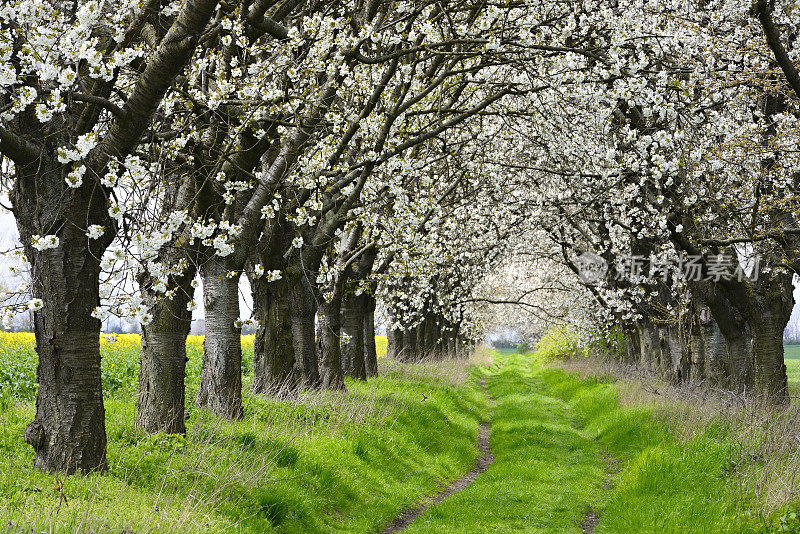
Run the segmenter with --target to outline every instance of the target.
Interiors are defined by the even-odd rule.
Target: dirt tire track
[[[477,446],[481,454],[476,460],[472,469],[460,478],[443,487],[441,491],[432,497],[415,506],[404,509],[391,523],[382,530],[380,534],[392,534],[404,530],[429,508],[440,503],[448,497],[465,489],[477,479],[479,475],[485,472],[495,459],[490,446],[491,423],[480,423]],[[481,377],[480,384],[485,394],[490,401],[495,401],[487,390],[485,377]]]
[[[612,480],[614,475],[616,475],[620,470],[619,462],[615,459],[606,451],[601,451],[605,466],[606,481],[603,485],[603,489],[607,490],[613,487]],[[580,527],[583,534],[594,534],[596,528],[599,522],[600,518],[599,512],[594,509],[590,509],[585,515]]]

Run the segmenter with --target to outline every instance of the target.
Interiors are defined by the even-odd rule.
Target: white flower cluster
[[[87,230],[86,234],[89,239],[97,239],[101,237],[105,232],[105,227],[101,225],[90,225]]]
[[[58,248],[60,241],[58,237],[54,235],[49,235],[43,236],[35,235],[31,237],[32,246],[39,251],[44,251],[46,250]]]
[[[240,329],[246,327],[259,328],[260,324],[258,320],[251,318],[247,319],[237,318],[234,322],[235,328]]]

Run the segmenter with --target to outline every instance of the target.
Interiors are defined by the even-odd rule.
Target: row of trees
[[[242,416],[241,327],[256,326],[253,389],[261,395],[290,395],[307,388],[344,388],[343,376],[365,378],[378,372],[373,345],[376,312],[386,316],[392,356],[406,360],[454,356],[510,313],[492,321],[487,310],[513,305],[520,322],[539,328],[569,318],[626,331],[628,357],[683,379],[700,376],[719,386],[786,399],[781,334],[792,308],[791,281],[797,270],[797,74],[791,5],[598,0],[579,2],[258,0],[47,1],[11,0],[0,11],[0,146],[4,186],[17,222],[29,284],[7,298],[33,310],[39,358],[37,412],[25,435],[42,469],[56,472],[105,468],[105,428],[98,339],[102,320],[114,315],[140,321],[143,335],[136,424],[148,432],[184,433],[186,345],[200,279],[207,331],[198,405],[232,420]],[[759,255],[759,279],[720,278],[713,269],[719,258],[743,269]],[[588,251],[611,267],[599,281],[578,277]],[[673,264],[686,253],[699,259],[701,279],[687,279]],[[247,320],[238,307],[241,277],[252,289],[253,313]],[[622,276],[631,256],[646,258],[634,276]]]
[[[522,300],[537,317],[582,318],[606,331],[615,328],[624,332],[623,358],[660,372],[676,381],[692,379],[742,394],[756,395],[779,404],[789,402],[782,339],[794,305],[792,280],[800,268],[797,151],[800,86],[797,68],[797,22],[793,6],[779,2],[740,3],[721,0],[701,3],[661,2],[596,3],[597,10],[577,11],[570,31],[577,41],[605,43],[557,60],[563,65],[555,91],[542,95],[532,111],[530,98],[520,103],[530,114],[521,135],[509,135],[504,156],[510,167],[525,167],[537,196],[537,217],[530,230],[537,243],[523,245],[508,269],[527,264],[528,284],[509,293],[512,300]],[[548,280],[540,271],[544,264],[559,276]],[[586,277],[587,262],[600,275]],[[521,299],[531,291],[538,296]]]
[[[0,9],[0,96],[3,181],[19,231],[29,283],[16,294],[29,294],[21,304],[34,311],[39,383],[35,418],[24,435],[36,453],[36,466],[49,471],[103,470],[106,442],[98,340],[102,320],[114,314],[140,321],[143,331],[136,425],[149,432],[184,433],[186,341],[195,307],[194,288],[201,279],[207,332],[197,405],[232,420],[242,416],[239,278],[247,276],[254,296],[251,323],[257,325],[252,388],[259,394],[286,395],[308,387],[342,388],[344,374],[360,378],[375,374],[374,317],[379,292],[386,292],[409,304],[392,314],[397,327],[413,328],[419,320],[421,294],[431,295],[441,267],[463,259],[463,282],[485,266],[477,245],[460,258],[459,247],[481,236],[468,228],[488,213],[469,209],[474,196],[497,193],[480,163],[485,121],[500,114],[507,97],[523,95],[531,89],[513,66],[542,60],[551,48],[537,45],[527,29],[553,25],[552,10],[539,5],[457,2],[245,0],[231,4],[208,0],[78,2],[13,0]],[[446,317],[454,339],[462,340],[463,303],[450,299],[425,313]]]

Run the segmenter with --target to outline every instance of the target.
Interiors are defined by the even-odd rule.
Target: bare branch
[[[125,114],[122,108],[109,100],[100,96],[80,93],[72,93],[72,99],[79,102],[84,102],[98,105],[109,111],[116,117],[123,120],[125,119]]]

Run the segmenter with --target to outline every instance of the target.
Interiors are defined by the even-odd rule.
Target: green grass
[[[800,359],[786,359],[785,363],[787,371],[787,376],[789,384],[796,387],[800,387]]]
[[[543,374],[547,390],[568,402],[586,433],[594,437],[598,444],[624,466],[614,478],[613,488],[604,495],[601,518],[596,533],[650,532],[654,533],[685,532],[707,533],[742,531],[737,526],[742,522],[734,487],[726,484],[725,475],[730,462],[731,444],[712,436],[704,435],[687,442],[679,442],[671,436],[666,425],[657,421],[648,409],[619,408],[614,386],[592,379],[580,380],[559,370],[550,370]]]
[[[707,533],[800,532],[800,515],[795,504],[765,515],[760,509],[754,486],[738,476],[740,470],[752,470],[757,474],[764,464],[764,459],[754,458],[743,460],[741,436],[734,433],[724,417],[698,430],[692,438],[679,439],[664,422],[655,416],[652,407],[644,406],[637,408],[619,406],[614,385],[594,378],[582,379],[551,368],[542,373],[546,391],[565,401],[573,410],[584,432],[595,439],[599,446],[619,462],[619,471],[613,478],[612,487],[602,495],[601,517],[596,533]]]
[[[415,533],[548,532],[553,533],[581,533],[580,524],[584,514],[593,504],[597,504],[604,479],[603,465],[596,443],[577,428],[573,412],[564,402],[544,394],[540,368],[530,357],[508,356],[503,367],[485,370],[488,389],[498,404],[493,408],[491,442],[496,461],[475,483],[462,492],[452,496],[420,517],[406,532]]]
[[[456,533],[510,532],[577,533],[587,509],[601,512],[597,533],[661,532],[800,532],[800,515],[791,507],[764,518],[754,508],[755,497],[738,485],[734,468],[741,459],[740,447],[721,425],[712,425],[683,442],[646,407],[620,408],[615,386],[597,379],[582,379],[548,367],[541,356],[495,353],[499,365],[474,370],[471,384],[453,385],[434,364],[416,368],[382,360],[382,376],[365,383],[348,381],[348,394],[318,393],[293,402],[249,395],[245,378],[245,419],[233,424],[191,406],[199,369],[199,345],[191,349],[187,380],[190,416],[187,437],[149,436],[135,429],[135,379],[131,373],[139,347],[134,344],[104,347],[109,472],[63,478],[32,469],[33,451],[21,438],[34,410],[27,385],[14,392],[9,374],[0,394],[0,519],[12,530],[27,528],[37,532],[248,532],[283,533],[376,532],[404,509],[470,469],[477,454],[475,442],[479,420],[492,417],[492,447],[497,460],[473,485],[426,512],[407,532]],[[477,383],[481,373],[496,403],[490,408]],[[800,360],[787,358],[791,380],[797,380]],[[25,377],[29,355],[24,353],[13,364]]]
[[[699,533],[800,532],[799,516],[792,507],[766,517],[759,513],[752,490],[740,486],[735,471],[741,455],[738,445],[723,426],[711,425],[686,441],[676,438],[665,423],[655,417],[650,407],[620,408],[615,385],[593,378],[583,379],[543,365],[541,356],[498,355],[503,367],[483,371],[488,378],[488,387],[498,401],[493,411],[492,447],[498,459],[473,485],[426,512],[408,529],[409,533],[477,533],[487,532],[578,533],[586,510],[599,510],[600,518],[596,533]]]
[[[784,355],[785,359],[800,360],[800,345],[784,345]]]
[[[788,381],[794,390],[800,389],[800,345],[784,345],[784,355]]]
[[[0,520],[13,527],[58,532],[283,532],[287,533],[370,532],[389,522],[400,510],[436,489],[440,481],[455,478],[470,468],[477,454],[475,443],[479,418],[485,408],[482,394],[468,385],[456,386],[443,379],[432,368],[414,369],[385,363],[382,376],[367,383],[348,381],[348,395],[317,393],[298,402],[282,401],[248,394],[245,381],[245,419],[232,424],[191,406],[187,437],[145,435],[134,428],[135,406],[131,387],[123,387],[106,397],[109,472],[104,475],[72,476],[64,479],[32,469],[33,450],[21,440],[25,426],[33,417],[34,409],[30,402],[5,399],[0,410]],[[195,376],[190,376],[189,406]]]

